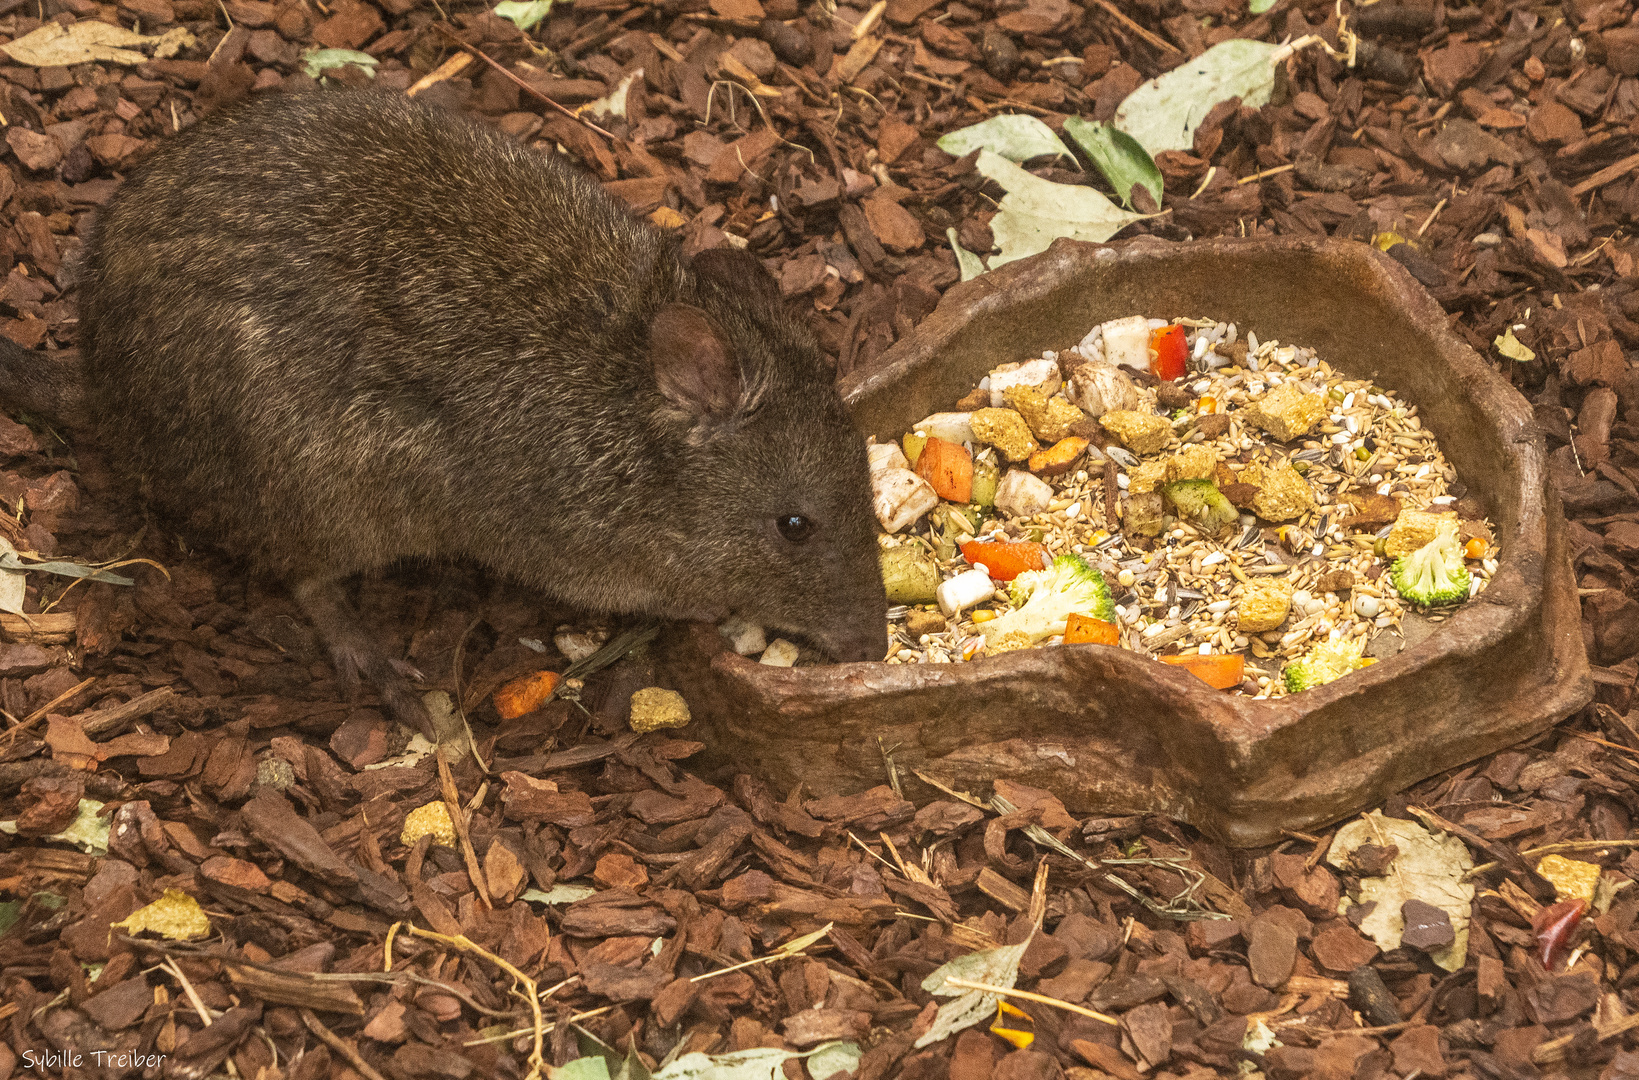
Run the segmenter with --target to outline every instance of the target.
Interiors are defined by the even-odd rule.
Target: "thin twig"
[[[704,973],[690,979],[691,983],[697,983],[749,967],[769,963],[799,955],[806,949],[828,935],[835,923],[829,922],[819,930],[787,942],[772,953],[761,957],[757,957],[728,967]]]
[[[173,958],[168,957],[160,966],[177,980],[204,1026],[212,1026],[213,1018],[210,1011],[204,1004],[197,991]],[[239,1075],[235,1063],[230,1059],[224,1062],[225,1069],[230,1077],[237,1079]]]
[[[460,804],[459,794],[450,768],[442,753],[435,751],[437,760],[441,794],[455,832],[469,877],[475,889],[477,898],[486,910],[493,910],[494,905],[489,893],[487,882],[472,845],[465,812]]]
[[[1441,198],[1416,232],[1416,236],[1422,237],[1438,215],[1445,207],[1448,201],[1446,198]]]
[[[878,0],[851,29],[850,34],[851,38],[856,41],[863,37],[873,29],[887,7],[887,0]]]
[[[895,869],[894,864],[890,862],[882,856],[871,849],[857,836],[850,829],[847,834],[851,840],[865,853],[876,859],[886,867],[891,870]],[[897,852],[895,851],[895,856],[897,859]]]
[[[912,71],[904,71],[903,75],[911,79],[949,91],[956,91],[960,87],[946,81]]]
[[[1286,172],[1295,168],[1295,163],[1290,163],[1258,172],[1242,178],[1237,181],[1237,185],[1242,185],[1260,180],[1264,178]]]
[[[94,740],[117,725],[148,715],[160,706],[175,697],[175,692],[169,687],[159,687],[123,704],[94,712],[77,714],[86,735]],[[43,715],[31,717],[6,731],[5,736],[10,738],[39,722]]]
[[[99,571],[117,569],[130,565],[149,565],[160,571],[168,580],[170,576],[165,567],[152,559],[142,558],[133,558],[101,564],[86,564]],[[39,614],[48,614],[69,595],[72,589],[83,582],[95,582],[99,579],[94,575],[87,575],[74,578],[61,594],[44,606]],[[29,568],[25,563],[21,568],[25,570]]]
[[[1371,1036],[1396,1033],[1424,1022],[1419,1020],[1407,1020],[1392,1024],[1373,1027],[1333,1029],[1330,1033],[1363,1036]]]
[[[198,994],[196,989],[172,958],[168,957],[159,966],[177,980],[188,1000],[205,1026],[210,1026],[214,1019]]]
[[[543,1051],[545,1026],[536,982],[514,965],[473,942],[464,935],[449,936],[407,924],[405,928],[411,934],[480,956],[490,961],[510,975],[526,992],[520,993],[516,986],[512,991],[525,999],[531,1011],[533,1022],[533,1045],[528,1060],[530,1067],[525,1080],[539,1080],[545,1068]]]
[[[305,1026],[319,1039],[347,1060],[351,1067],[367,1080],[385,1080],[381,1073],[373,1068],[359,1053],[356,1047],[341,1038],[320,1021],[312,1010],[303,1008],[300,1013]]]
[[[1178,54],[1181,50],[1130,18],[1111,0],[1092,0],[1095,4],[1116,19],[1118,23],[1155,48]]]
[[[943,981],[948,985],[1031,1001],[1047,1005],[1116,1026],[1121,1025],[1119,1020],[1106,1014],[1038,993],[1001,987],[967,980],[948,975]]]
[[[1101,874],[1104,881],[1126,893],[1153,913],[1181,921],[1205,919],[1228,919],[1229,915],[1209,910],[1193,896],[1207,878],[1202,871],[1186,866],[1178,858],[1148,859],[1099,860],[1078,853],[1039,825],[1027,825],[1023,830],[1029,839],[1083,865],[1088,869]],[[1158,866],[1175,871],[1187,880],[1193,875],[1195,880],[1167,905],[1163,905],[1140,892],[1127,882],[1107,869],[1110,864]],[[1016,813],[1018,808],[1002,796],[993,795],[990,806],[998,815]],[[1179,907],[1185,901],[1193,907]]]
[[[430,87],[453,77],[470,65],[474,59],[470,53],[458,52],[438,66],[435,70],[420,78],[406,90],[406,96],[413,97]]]
[[[1639,839],[1629,839],[1627,840],[1593,840],[1565,841],[1528,849],[1521,852],[1522,857],[1526,858],[1568,851],[1586,851],[1639,846]]]
[[[1628,156],[1594,173],[1570,188],[1572,196],[1578,198],[1639,168],[1639,152]]]
[[[1217,171],[1218,167],[1214,165],[1209,167],[1202,180],[1198,186],[1191,195],[1190,198],[1192,200],[1200,196],[1214,177]]]
[[[1539,1065],[1553,1064],[1563,1059],[1565,1049],[1569,1047],[1576,1037],[1575,1035],[1565,1035],[1539,1044],[1532,1053],[1532,1062]],[[1603,1042],[1633,1029],[1639,1026],[1639,1012],[1617,1019],[1605,1026],[1594,1025],[1599,1041]]]
[[[22,720],[21,725],[26,727],[47,716],[55,707],[73,698],[96,682],[98,677],[94,676],[84,680],[75,686],[65,691],[32,712]]]
[[[1625,745],[1584,733],[1572,731],[1568,733],[1582,739],[1620,751],[1634,757],[1639,757],[1639,751]]]
[[[897,768],[895,766],[892,755],[898,744],[892,749],[885,746],[880,736],[877,736],[877,746],[884,763],[889,784],[896,796],[903,798],[903,791]]]
[[[592,131],[613,142],[619,141],[614,135],[544,94],[478,48],[464,41],[443,23],[434,23],[435,28],[445,35],[456,45],[489,65],[524,91]]]
[[[454,654],[452,666],[455,692],[453,696],[458,716],[461,722],[466,739],[468,753],[486,777],[490,775],[490,771],[477,749],[477,741],[471,727],[466,701],[466,692],[463,688],[463,671],[466,643],[477,626],[483,621],[482,616],[472,618],[458,642]]]
[[[209,946],[192,946],[182,942],[162,942],[151,939],[136,938],[121,934],[116,938],[136,949],[166,957],[177,955],[198,956],[217,961],[232,967],[273,973],[287,979],[302,979],[315,983],[343,983],[362,982],[393,985],[409,982],[439,990],[461,1001],[480,1014],[497,1018],[509,1018],[516,1015],[516,1010],[496,1010],[480,1004],[472,998],[468,992],[448,983],[428,978],[408,969],[389,970],[382,972],[295,972],[275,964],[258,962],[223,953]],[[389,929],[386,941],[391,942],[401,924],[395,923]]]
[[[518,1029],[511,1031],[466,1041],[461,1045],[470,1047],[510,1041],[522,1035],[530,1034],[532,1029]],[[585,1019],[598,1017],[616,1009],[615,1004],[573,1014],[566,1018],[566,1022],[575,1023]],[[546,1025],[544,1032],[550,1034],[556,1030],[557,1023]]]
[[[703,128],[710,123],[716,89],[720,85],[727,88],[728,108],[728,122],[749,133],[748,129],[741,128],[734,114],[734,97],[731,91],[736,88],[747,95],[767,128],[780,144],[808,154],[812,165],[816,160],[813,150],[785,138],[781,135],[756,94],[747,87],[728,79],[720,79],[713,82],[708,90],[705,119],[696,126]],[[740,160],[743,170],[750,171],[741,155]],[[737,149],[737,155],[743,153]]]

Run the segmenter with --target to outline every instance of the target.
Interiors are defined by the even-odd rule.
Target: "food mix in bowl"
[[[1129,649],[1185,668],[1217,688],[1263,697],[1295,692],[1339,678],[1397,645],[1408,613],[1437,623],[1483,588],[1497,565],[1492,529],[1412,407],[1386,388],[1336,372],[1313,351],[1205,319],[1160,320],[1134,316],[1101,323],[1071,349],[997,367],[951,410],[926,417],[896,443],[874,444],[869,450],[892,637],[888,663],[954,663],[1025,648],[1084,643]]]

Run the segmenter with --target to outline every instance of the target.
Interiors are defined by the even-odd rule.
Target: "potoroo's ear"
[[[718,330],[704,311],[692,305],[669,303],[659,308],[650,325],[649,342],[650,361],[660,392],[675,406],[700,419],[725,419],[733,413],[742,400],[744,383],[740,369]]]

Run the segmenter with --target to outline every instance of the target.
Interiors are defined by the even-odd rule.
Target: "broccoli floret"
[[[1057,556],[1049,569],[1020,573],[1009,586],[1015,609],[981,626],[988,645],[1011,633],[1021,633],[1031,644],[1065,632],[1068,615],[1076,613],[1114,622],[1114,604],[1103,575],[1076,554]]]
[[[1176,509],[1180,518],[1188,521],[1210,535],[1215,535],[1237,521],[1240,513],[1221,492],[1213,481],[1204,479],[1176,481],[1162,488],[1166,498]]]
[[[1395,589],[1402,598],[1423,606],[1458,605],[1470,597],[1470,576],[1464,564],[1463,550],[1454,525],[1445,525],[1439,529],[1434,539],[1410,554],[1397,559],[1391,566],[1390,576]]]
[[[1295,693],[1325,684],[1375,661],[1362,656],[1365,642],[1363,638],[1354,643],[1346,640],[1319,643],[1303,657],[1286,665],[1282,672],[1287,693]]]

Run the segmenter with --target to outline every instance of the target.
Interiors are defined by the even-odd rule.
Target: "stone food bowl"
[[[1357,241],[1287,238],[1104,246],[1068,241],[953,288],[922,325],[841,387],[862,432],[889,441],[932,412],[948,409],[996,365],[1071,346],[1098,322],[1129,315],[1210,317],[1253,329],[1262,339],[1314,347],[1334,368],[1394,389],[1412,402],[1496,527],[1501,564],[1489,587],[1425,639],[1343,680],[1294,696],[1262,702],[1213,690],[1187,672],[1120,649],[1094,645],[1047,647],[952,665],[851,664],[794,668],[766,667],[733,654],[712,627],[694,624],[677,631],[661,654],[665,673],[692,704],[706,768],[761,775],[782,795],[801,783],[809,793],[853,792],[885,782],[887,750],[912,799],[939,797],[914,771],[983,796],[998,777],[1052,791],[1075,813],[1162,813],[1236,846],[1275,842],[1281,829],[1308,830],[1361,810],[1417,781],[1537,733],[1590,701],[1591,687],[1560,508],[1546,488],[1546,454],[1526,401],[1448,329],[1445,313],[1395,261]]]

